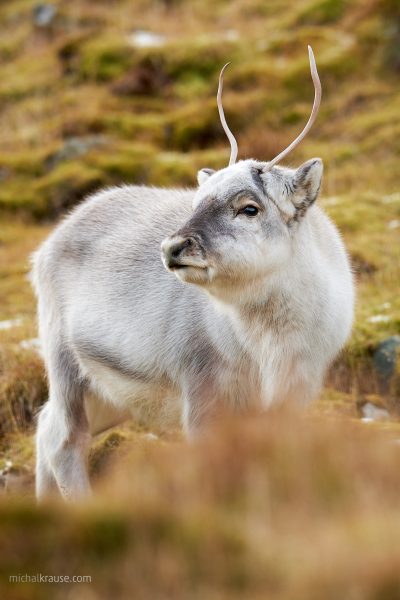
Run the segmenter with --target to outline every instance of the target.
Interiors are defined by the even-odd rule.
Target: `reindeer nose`
[[[190,237],[182,238],[184,237],[175,237],[164,240],[161,246],[162,251],[164,255],[165,261],[168,268],[172,268],[181,266],[180,259],[181,258],[186,255],[191,248],[194,247],[195,243],[194,239]]]
[[[173,258],[178,258],[186,248],[188,248],[193,245],[192,244],[193,242],[191,238],[187,238],[180,241],[174,242],[170,248],[170,256]]]

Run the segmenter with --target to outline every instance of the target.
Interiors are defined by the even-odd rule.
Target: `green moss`
[[[45,93],[51,88],[51,79],[58,77],[58,66],[53,53],[43,52],[38,52],[33,60],[31,56],[26,54],[11,62],[5,61],[2,65],[2,77],[0,81],[0,101],[7,102],[11,101],[15,102],[35,93]]]
[[[108,184],[115,184],[130,183],[141,184],[149,182],[148,174],[151,169],[153,158],[155,151],[153,147],[143,144],[120,143],[108,146],[105,150],[94,152],[87,158],[87,163],[92,168],[102,173],[103,180]]]
[[[205,98],[209,95],[211,84],[215,82],[208,77],[205,77],[201,74],[189,71],[186,75],[182,77],[174,84],[173,89],[174,95],[182,101],[191,101],[191,99],[195,97],[199,98],[201,97]]]
[[[170,152],[159,153],[156,160],[152,163],[151,170],[151,180],[161,186],[172,186],[176,185],[183,186],[192,186],[195,184],[197,171],[193,164],[193,160],[190,155]]]
[[[49,150],[48,146],[47,148],[39,148],[21,149],[20,151],[11,153],[9,152],[0,152],[0,164],[1,168],[5,169],[7,173],[5,180],[13,176],[31,177],[32,178],[40,176],[44,173],[44,162]]]
[[[247,91],[257,89],[261,94],[265,94],[269,102],[280,102],[276,99],[276,95],[279,91],[281,77],[275,66],[263,56],[261,57],[256,55],[252,60],[248,62],[241,61],[230,65],[229,69],[226,73],[226,87],[230,89],[241,91]]]
[[[47,213],[47,208],[46,199],[42,196],[40,192],[36,192],[30,179],[19,177],[2,183],[0,186],[0,214],[11,214],[15,213],[29,215],[36,217],[41,217]]]
[[[90,471],[95,476],[103,472],[107,467],[115,454],[115,450],[121,446],[127,439],[126,435],[114,429],[111,433],[107,433],[101,436],[94,445],[91,450],[89,459]]]
[[[121,37],[104,36],[90,40],[80,45],[80,55],[78,71],[80,77],[84,80],[106,82],[116,78],[124,73],[129,66],[133,61],[133,51]]]
[[[400,36],[400,28],[399,24],[400,14],[400,6],[398,0],[381,0],[380,5],[383,14],[384,20],[380,27],[384,34],[383,53],[383,65],[396,73],[400,70],[400,52],[399,48]]]
[[[319,0],[308,3],[307,7],[304,11],[300,13],[299,22],[303,24],[303,23],[320,25],[334,22],[340,19],[344,12],[348,4],[348,0]]]
[[[103,127],[112,134],[116,134],[123,138],[136,141],[138,139],[151,142],[160,145],[164,143],[168,133],[168,116],[155,113],[136,114],[135,112],[127,112],[120,110],[118,111],[108,112],[101,117]],[[157,152],[155,147],[154,152]]]
[[[194,101],[193,102],[173,112],[168,118],[167,132],[165,145],[183,152],[209,148],[221,142],[226,145],[226,137],[219,121],[214,99]],[[227,120],[236,133],[245,128],[254,121],[252,117],[254,112],[260,112],[265,106],[265,101],[252,91],[246,94],[237,94],[225,97],[224,108]]]
[[[174,148],[183,151],[187,151],[194,148],[202,148],[210,146],[216,139],[222,137],[221,133],[220,126],[216,119],[215,106],[215,102],[208,102],[201,105],[195,103],[176,112],[171,117],[169,123],[169,134],[167,142]]]
[[[185,44],[178,44],[171,47],[168,56],[166,67],[167,74],[174,80],[180,81],[189,78],[197,77],[203,80],[207,80],[215,74],[219,73],[221,67],[228,58],[234,58],[235,52],[235,44],[228,42],[221,44],[220,41],[212,41],[206,36],[202,38],[198,37],[194,43],[187,40]]]
[[[105,183],[104,175],[101,171],[90,166],[83,161],[73,160],[67,162],[61,163],[52,171],[36,181],[34,187],[35,193],[43,198],[45,205],[46,214],[52,216],[56,216],[62,211],[72,206],[82,199],[88,194],[95,191]]]

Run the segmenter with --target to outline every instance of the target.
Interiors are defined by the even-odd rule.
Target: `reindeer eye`
[[[253,205],[248,205],[246,206],[240,210],[239,210],[238,214],[243,214],[249,217],[253,217],[257,215],[259,211],[259,209]]]

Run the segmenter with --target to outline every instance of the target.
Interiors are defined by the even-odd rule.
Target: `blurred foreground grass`
[[[6,598],[111,597],[134,598],[274,598],[395,600],[400,597],[399,562],[398,474],[397,417],[400,410],[400,370],[385,382],[374,369],[373,356],[380,342],[400,333],[400,243],[399,142],[400,6],[398,0],[225,1],[143,0],[106,3],[81,0],[52,2],[56,12],[47,25],[40,25],[35,0],[14,0],[0,4],[0,127],[0,472],[7,491],[0,503],[1,576],[14,572],[92,573],[93,585],[71,588],[0,584],[0,595]],[[227,426],[209,443],[189,449],[176,433],[142,429],[133,423],[97,439],[91,457],[92,474],[98,475],[99,498],[88,506],[72,509],[54,503],[39,509],[32,507],[33,461],[33,415],[48,394],[41,361],[35,350],[34,300],[27,278],[29,255],[68,209],[98,187],[126,182],[173,186],[194,186],[197,168],[226,166],[229,150],[217,116],[215,97],[219,69],[229,60],[224,96],[227,118],[238,138],[240,156],[268,160],[293,139],[307,118],[313,97],[305,46],[314,47],[324,91],[321,111],[313,131],[291,158],[293,166],[318,154],[325,162],[325,177],[321,203],[340,228],[352,258],[359,291],[355,325],[351,341],[333,367],[323,396],[314,410],[319,417],[301,418],[297,427],[290,417],[272,416]],[[366,403],[389,410],[391,418],[380,425],[355,424]],[[108,465],[120,466],[114,478]],[[105,486],[107,472],[113,481]]]
[[[0,501],[0,545],[2,549],[0,594],[7,599],[109,598],[229,599],[279,599],[335,600],[339,599],[396,600],[400,597],[399,547],[400,525],[398,502],[400,492],[398,431],[382,431],[343,419],[274,414],[225,423],[200,443],[189,447],[178,439],[165,441],[128,429],[106,436],[102,447],[114,445],[114,451],[101,466],[102,477],[97,477],[96,499],[82,506],[66,506],[56,501],[37,507],[20,498]],[[56,584],[8,583],[8,575],[24,574],[89,575],[92,583]]]

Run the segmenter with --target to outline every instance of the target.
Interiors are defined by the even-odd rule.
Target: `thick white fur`
[[[37,436],[37,495],[41,497],[56,488],[67,498],[84,497],[90,490],[85,460],[91,435],[133,414],[137,418],[156,417],[165,424],[179,411],[186,432],[194,436],[217,414],[219,406],[265,408],[282,403],[304,404],[318,397],[326,370],[350,334],[353,312],[353,281],[345,249],[335,226],[315,203],[322,174],[322,162],[314,159],[296,170],[274,167],[270,172],[260,174],[265,164],[246,160],[216,173],[204,170],[198,175],[201,182],[198,192],[127,186],[104,191],[84,202],[56,228],[34,257],[33,280],[38,299],[38,318],[50,388],[49,400],[39,416]],[[164,268],[159,250],[163,239],[163,262],[170,244],[188,231],[198,232],[203,244],[201,269],[195,267],[201,250],[193,251],[194,266],[171,273]],[[254,219],[235,212],[250,197],[257,198],[262,210]]]

